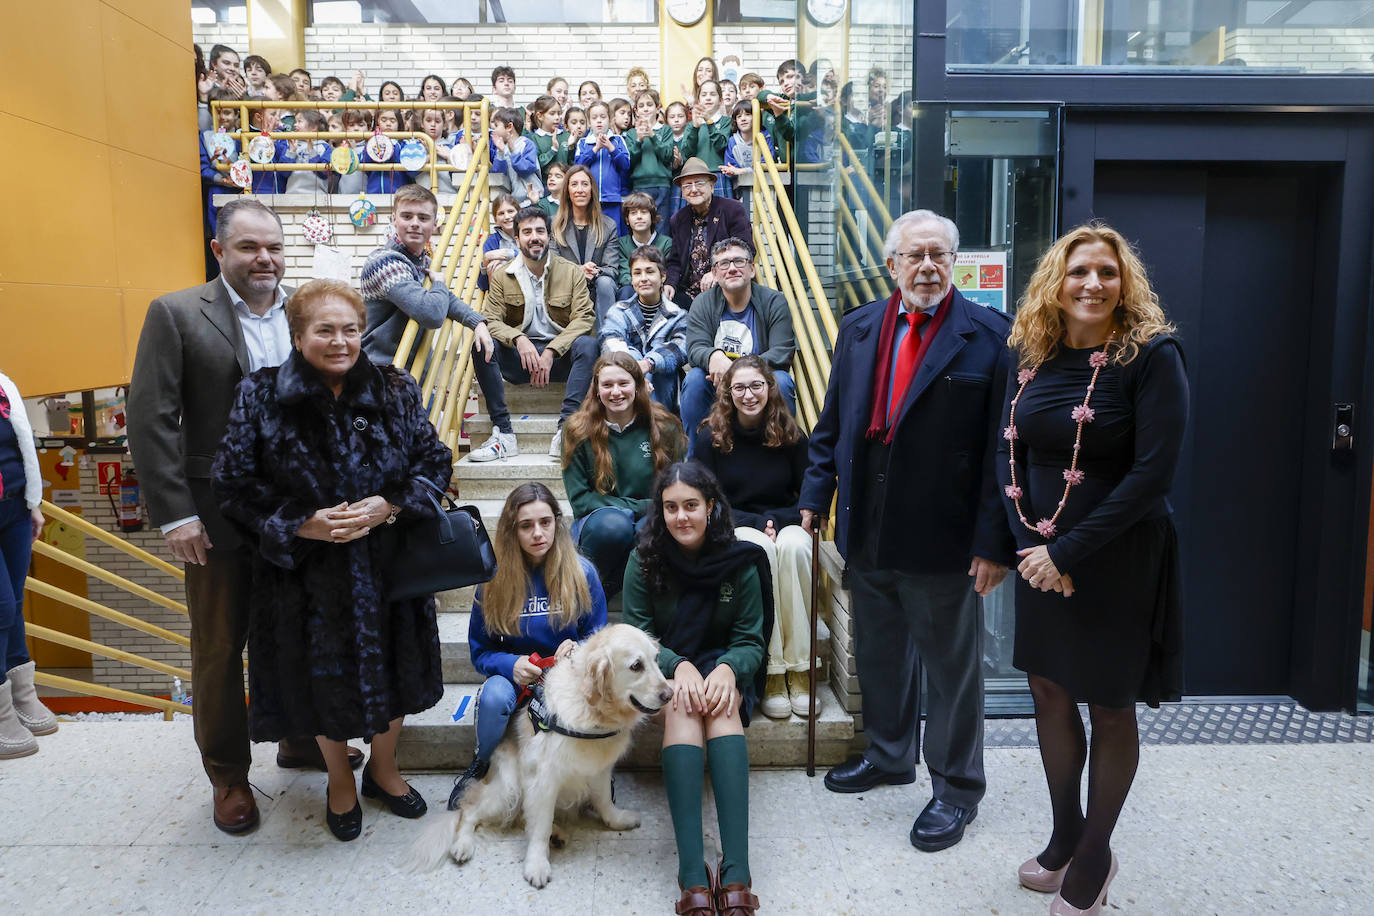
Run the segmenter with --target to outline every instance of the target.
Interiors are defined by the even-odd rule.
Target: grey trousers
[[[927,714],[923,748],[934,797],[957,807],[969,808],[983,798],[986,786],[983,764],[982,602],[973,589],[974,579],[964,574],[916,574],[851,566],[850,579],[856,660],[862,691],[863,723],[870,744],[864,757],[883,770],[904,771],[914,767],[919,719],[919,668],[925,667],[927,689]]]

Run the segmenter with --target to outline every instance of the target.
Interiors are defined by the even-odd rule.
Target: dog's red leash
[[[528,656],[528,660],[542,670],[546,671],[558,662],[556,655],[545,658],[538,653],[533,653]],[[533,689],[532,685],[520,686],[517,697],[517,705],[522,704],[533,694]]]

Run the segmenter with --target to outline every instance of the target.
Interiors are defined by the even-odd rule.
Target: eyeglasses
[[[946,250],[935,250],[931,251],[908,251],[895,253],[895,258],[898,262],[911,266],[921,265],[928,257],[935,265],[947,265],[952,259],[955,252]]]
[[[683,190],[689,190],[710,188],[714,186],[714,181],[703,179],[697,179],[680,182],[680,188]]]
[[[733,258],[723,258],[719,259],[714,262],[714,269],[720,269],[728,268],[737,269],[741,269],[751,263],[750,259],[745,257],[737,257]]]
[[[766,381],[761,380],[757,380],[749,383],[735,383],[730,386],[730,390],[733,395],[741,396],[748,392],[756,394],[762,393],[767,387]]]

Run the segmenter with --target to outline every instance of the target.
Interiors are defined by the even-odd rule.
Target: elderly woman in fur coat
[[[433,597],[388,603],[383,582],[393,521],[434,512],[419,477],[446,487],[453,458],[426,417],[419,390],[409,375],[390,366],[374,366],[359,349],[367,315],[362,298],[348,284],[319,279],[301,286],[285,304],[294,350],[281,367],[260,369],[242,380],[213,471],[214,489],[226,517],[246,532],[255,547],[248,644],[250,661],[250,734],[256,742],[314,733],[329,770],[326,823],[337,838],[350,841],[361,832],[362,813],[346,752],[348,738],[361,736],[372,743],[371,757],[362,774],[362,791],[403,817],[421,817],[427,805],[399,774],[394,751],[404,716],[430,708],[442,695],[440,653]]]

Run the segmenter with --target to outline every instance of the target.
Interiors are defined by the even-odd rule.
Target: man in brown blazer
[[[290,354],[292,345],[283,305],[290,291],[280,283],[284,270],[282,226],[275,213],[254,199],[240,199],[221,208],[212,248],[222,275],[206,284],[160,296],[150,304],[141,333],[128,399],[129,446],[145,491],[151,522],[161,528],[173,557],[185,564],[194,693],[194,732],[214,793],[214,823],[227,833],[242,833],[256,827],[259,815],[247,778],[251,760],[242,669],[249,620],[247,592],[251,560],[250,548],[223,518],[211,493],[210,473],[240,379],[257,368],[279,365]],[[308,737],[279,745],[278,765],[325,767],[316,742]],[[350,748],[357,766],[362,753]]]
[[[504,379],[513,383],[530,383],[538,388],[565,379],[567,383],[556,434],[548,454],[561,458],[561,427],[564,420],[580,405],[590,386],[598,349],[593,306],[581,267],[549,251],[549,215],[533,205],[518,211],[515,228],[521,256],[493,274],[482,311],[496,345],[496,355]]]

